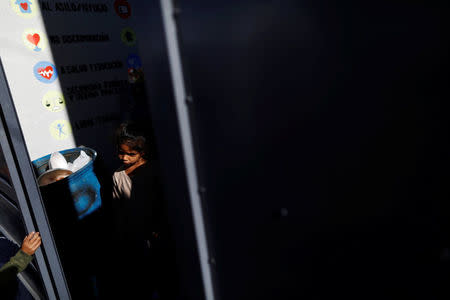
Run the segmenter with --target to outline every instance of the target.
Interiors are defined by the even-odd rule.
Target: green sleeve
[[[0,268],[0,272],[10,272],[11,270],[15,270],[16,275],[17,274],[23,271],[28,265],[31,261],[33,257],[25,253],[21,250],[19,250],[15,256],[10,259],[7,263]]]

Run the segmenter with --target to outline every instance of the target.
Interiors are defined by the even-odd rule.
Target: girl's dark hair
[[[117,148],[118,147],[123,144],[125,144],[134,150],[144,155],[144,157],[148,156],[149,152],[149,141],[148,135],[145,129],[145,127],[140,124],[131,121],[120,124],[117,130],[115,136]]]

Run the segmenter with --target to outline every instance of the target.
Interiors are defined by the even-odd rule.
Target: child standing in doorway
[[[149,148],[149,138],[144,126],[131,122],[121,124],[117,130],[116,135],[117,155],[122,164],[113,175],[113,189],[112,193],[116,214],[115,218],[119,237],[125,240],[129,243],[137,243],[142,244],[142,239],[146,240],[144,244],[150,247],[150,243],[153,238],[158,235],[160,225],[161,213],[162,191],[156,171],[150,158]]]
[[[113,175],[112,201],[114,214],[115,232],[115,240],[120,244],[118,253],[124,259],[133,258],[134,263],[121,266],[122,280],[120,287],[128,298],[131,293],[138,298],[141,293],[151,293],[160,289],[161,267],[161,236],[165,236],[167,222],[165,208],[163,204],[162,189],[155,163],[149,152],[149,135],[142,125],[132,122],[128,122],[120,125],[116,132],[117,156],[122,164]],[[144,271],[144,276],[132,276]]]

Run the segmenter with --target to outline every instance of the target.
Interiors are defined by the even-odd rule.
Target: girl
[[[122,279],[126,299],[139,299],[139,297],[130,297],[129,293],[133,290],[137,294],[158,291],[162,299],[173,299],[174,289],[173,285],[174,279],[170,279],[176,272],[173,246],[169,246],[170,237],[166,208],[163,197],[162,188],[158,175],[157,160],[149,158],[149,141],[148,136],[143,129],[134,123],[125,123],[120,125],[116,133],[118,156],[123,165],[113,174],[113,203],[115,207],[116,231],[114,239],[119,242],[120,256],[133,258],[134,263],[123,267],[123,274],[137,274],[145,270],[145,276],[137,276],[144,281],[137,282],[136,276],[127,276],[130,281]]]
[[[154,261],[158,256],[154,249],[156,242],[154,237],[159,228],[159,221],[162,213],[158,204],[162,201],[153,166],[149,163],[148,150],[148,139],[143,129],[135,123],[128,122],[121,124],[116,132],[117,155],[122,164],[113,175],[112,201],[115,230],[113,238],[118,250],[118,255],[123,258],[133,258],[134,263],[121,265],[118,269],[123,275],[115,286],[120,287],[117,291],[120,299],[140,299],[138,295],[155,289],[155,265]],[[143,276],[138,276],[142,281],[141,283],[134,274],[143,273]]]
[[[148,142],[145,134],[135,123],[122,123],[119,127],[116,133],[116,142],[118,150],[118,157],[122,163],[122,166],[113,174],[113,198],[117,200],[127,201],[131,198],[132,183],[132,179],[136,173],[137,169],[147,164],[148,162]]]

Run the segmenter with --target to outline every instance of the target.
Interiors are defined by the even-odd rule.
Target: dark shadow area
[[[448,262],[440,261],[441,253],[449,244],[449,109],[448,76],[449,58],[447,4],[436,1],[384,1],[378,2],[336,1],[214,1],[178,1],[180,8],[178,22],[193,101],[192,109],[200,151],[207,212],[215,254],[217,281],[222,299],[437,299],[443,296],[440,284],[448,281]]]
[[[17,279],[15,281],[9,282],[7,286],[3,285],[6,283],[2,282],[2,286],[3,288],[7,287],[7,290],[2,290],[2,298],[6,299],[30,300],[34,299],[33,297],[26,288],[22,282]],[[9,261],[11,257],[15,255],[19,249],[19,247],[4,236],[0,230],[0,267]],[[36,272],[32,273],[36,276]],[[32,269],[32,266],[27,267]],[[35,278],[38,280],[40,278]]]

